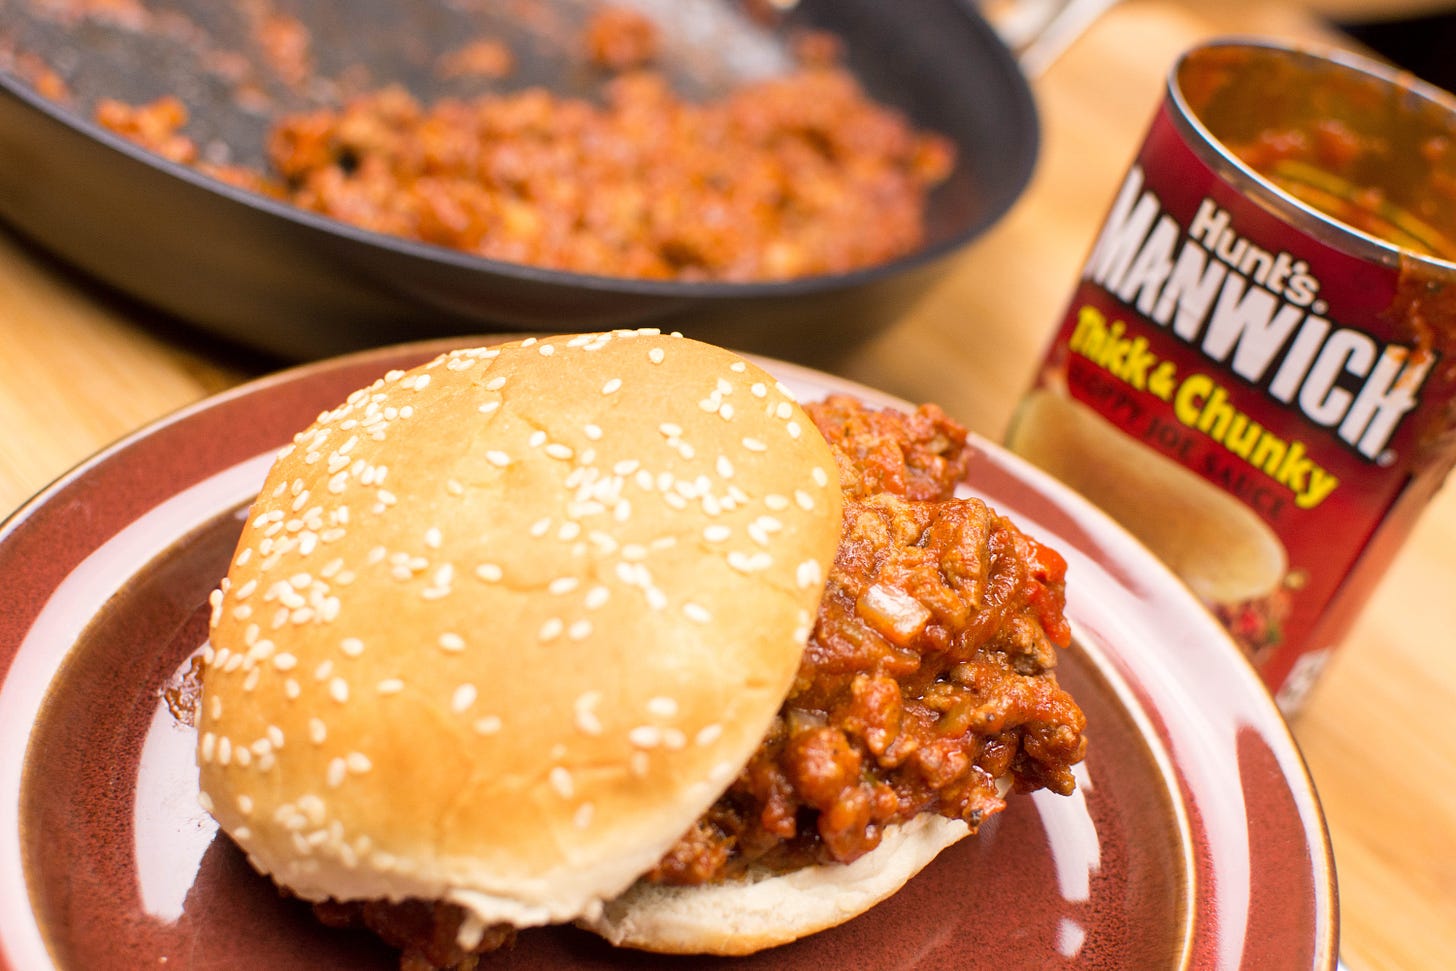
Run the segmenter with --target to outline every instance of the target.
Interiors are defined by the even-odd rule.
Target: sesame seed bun
[[[1272,528],[1248,506],[1193,471],[1128,436],[1084,404],[1058,392],[1044,389],[1030,393],[1019,406],[1007,439],[1008,447],[1086,496],[1137,536],[1202,598],[1212,604],[1232,603],[1269,594],[1280,584],[1288,569],[1286,550]]]
[[[615,945],[663,953],[687,954],[746,955],[842,924],[891,896],[943,850],[970,834],[969,826],[961,820],[924,812],[904,823],[887,826],[878,847],[851,863],[818,865],[782,873],[751,873],[744,879],[691,887],[638,883],[621,896],[608,902],[600,915],[580,923]]]
[[[305,900],[415,898],[458,903],[474,921],[524,926],[591,916],[657,861],[728,785],[759,744],[795,674],[839,539],[841,508],[834,458],[811,422],[770,375],[726,350],[650,331],[552,338],[453,352],[412,371],[392,373],[319,418],[280,455],[249,515],[228,575],[216,596],[200,709],[198,757],[204,802],[257,868]]]

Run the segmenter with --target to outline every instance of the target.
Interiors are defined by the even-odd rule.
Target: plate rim
[[[1338,939],[1338,896],[1332,847],[1315,785],[1292,731],[1253,667],[1206,608],[1123,527],[1066,486],[994,442],[972,433],[972,445],[1049,497],[1056,508],[1069,510],[1070,519],[1088,527],[1096,539],[1111,541],[1123,553],[1139,558],[1139,578],[1145,569],[1157,591],[1186,601],[1180,606],[1194,608],[1204,634],[1224,643],[1230,674],[1252,708],[1262,739],[1273,747],[1310,852],[1309,864],[1314,892],[1314,966],[1335,968]],[[425,361],[450,348],[496,342],[526,335],[511,333],[425,339],[359,351],[275,371],[179,408],[102,448],[61,475],[0,521],[0,565],[8,548],[27,523],[70,490],[105,474],[112,461],[162,432],[184,426],[198,415],[288,387],[378,363],[380,371]],[[777,376],[852,394],[874,404],[907,407],[907,401],[860,383],[794,363],[745,354],[765,365]],[[1151,727],[1157,736],[1143,740],[1156,743],[1177,770],[1176,760],[1168,751],[1167,729],[1148,717],[1147,699],[1135,681],[1117,687],[1119,705],[1138,704],[1133,718],[1143,730]],[[1127,676],[1115,657],[1083,642],[1083,647],[1100,675]],[[0,689],[8,680],[23,638],[12,643],[0,638]],[[9,928],[0,931],[0,969],[13,967],[10,956],[15,933]],[[28,731],[23,739],[0,739],[0,748],[14,747],[23,756],[31,738]],[[1190,907],[1197,908],[1202,887],[1189,889]],[[1181,803],[1190,798],[1187,791],[1170,794]],[[34,917],[28,896],[22,910]],[[232,467],[251,459],[235,456]],[[214,467],[202,479],[226,470]],[[96,549],[110,537],[98,537]]]

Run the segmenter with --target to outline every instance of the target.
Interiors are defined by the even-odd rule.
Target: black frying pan
[[[593,0],[252,0],[252,6],[215,0],[136,0],[149,14],[143,30],[123,16],[64,16],[79,0],[0,0],[0,80],[0,218],[44,248],[118,290],[198,327],[286,357],[307,358],[411,338],[502,329],[579,330],[642,324],[669,327],[725,344],[792,358],[820,360],[890,322],[944,265],[943,257],[990,227],[1022,192],[1034,165],[1039,136],[1033,99],[1017,63],[968,0],[809,0],[755,5],[780,11],[766,24],[730,0],[616,0],[651,13],[668,39],[660,63],[685,96],[712,95],[744,79],[787,68],[789,37],[800,28],[825,28],[844,40],[848,65],[875,99],[901,108],[919,125],[950,135],[959,148],[959,167],[932,197],[927,245],[907,258],[865,271],[779,283],[697,284],[610,279],[489,261],[445,249],[365,232],[229,187],[139,149],[90,122],[95,101],[108,96],[138,104],[172,92],[191,110],[190,136],[239,162],[260,166],[268,117],[237,96],[241,84],[264,96],[272,111],[331,102],[351,88],[401,81],[420,99],[481,93],[486,81],[440,79],[432,69],[436,56],[482,34],[510,42],[518,67],[501,86],[543,83],[561,93],[586,94],[601,80],[583,66],[573,29],[584,23]],[[266,70],[242,12],[263,2],[302,21],[311,33],[315,81],[294,91]],[[69,107],[42,98],[14,70],[24,54],[39,56],[63,77],[73,96]],[[226,80],[218,71],[217,51],[228,54]]]

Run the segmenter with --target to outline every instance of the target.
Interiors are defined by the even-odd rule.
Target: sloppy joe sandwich
[[[1083,716],[1052,675],[1056,647],[1067,645],[1062,560],[977,501],[952,496],[970,458],[965,432],[929,405],[913,414],[868,410],[846,398],[801,407],[769,373],[725,349],[648,330],[534,339],[450,352],[412,371],[390,373],[322,416],[281,452],[249,514],[229,571],[215,595],[200,701],[198,755],[203,802],[256,868],[331,924],[369,927],[401,952],[402,968],[469,968],[524,927],[573,921],[625,946],[680,953],[746,953],[844,922],[891,894],[937,854],[1004,807],[1009,789],[1072,790],[1071,767],[1084,753]]]

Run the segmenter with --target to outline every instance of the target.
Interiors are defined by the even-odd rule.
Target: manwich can
[[[1456,99],[1363,58],[1233,39],[1189,50],[1170,71],[1164,100],[1092,247],[1068,309],[1007,435],[1010,447],[1079,490],[1140,536],[1222,620],[1288,712],[1294,712],[1456,456]]]

